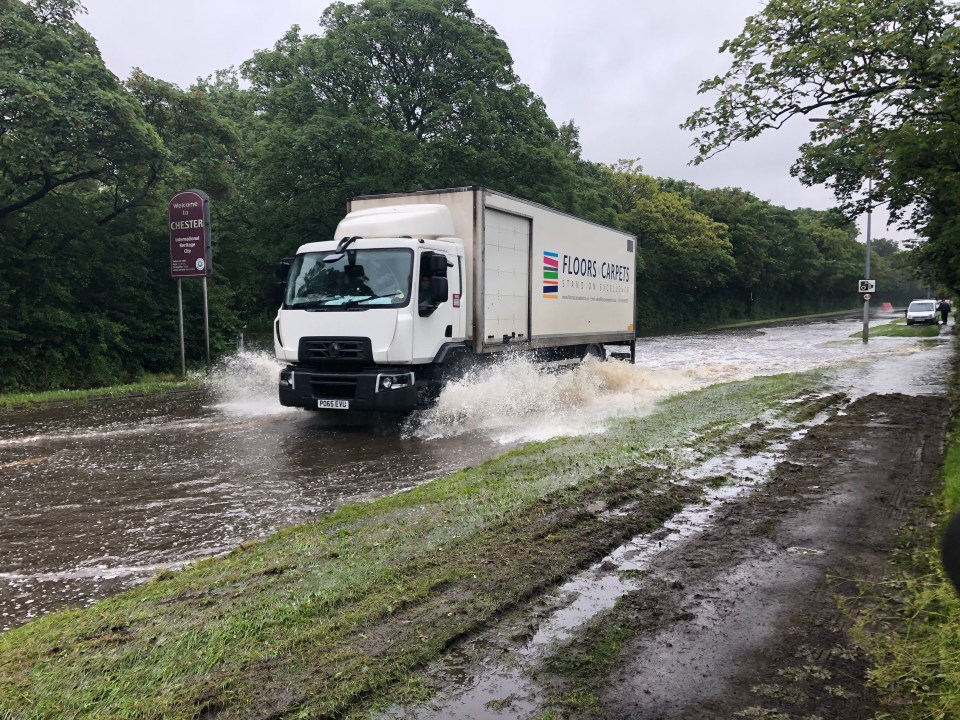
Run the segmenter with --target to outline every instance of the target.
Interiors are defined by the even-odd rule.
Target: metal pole
[[[871,279],[871,227],[872,205],[872,178],[868,178],[868,202],[867,215],[866,238],[866,272],[865,279]],[[864,303],[863,328],[863,344],[869,343],[869,310],[870,300],[865,298]]]
[[[184,323],[183,314],[182,285],[182,278],[177,278],[178,298],[179,332],[180,354],[181,374],[182,378],[186,376],[185,359]]]
[[[208,375],[211,371],[210,346],[209,328],[208,305],[207,282],[207,277],[203,275],[203,290],[204,312],[204,329],[206,352],[206,369]]]

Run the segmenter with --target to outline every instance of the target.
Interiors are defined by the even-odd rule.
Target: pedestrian
[[[941,319],[942,323],[944,326],[947,324],[947,320],[951,307],[949,302],[947,299],[943,299],[936,308],[940,311]]]

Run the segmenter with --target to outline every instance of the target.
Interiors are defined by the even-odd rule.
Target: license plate
[[[326,409],[349,410],[349,400],[327,400],[321,399],[317,401],[318,409]]]

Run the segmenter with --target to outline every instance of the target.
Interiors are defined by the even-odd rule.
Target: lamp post
[[[865,279],[869,280],[871,272],[871,227],[872,205],[872,178],[868,178],[868,201],[867,214],[866,237],[866,248]],[[869,307],[870,303],[869,294],[866,294],[864,301],[863,324],[863,331],[862,336],[864,345],[869,342]]]

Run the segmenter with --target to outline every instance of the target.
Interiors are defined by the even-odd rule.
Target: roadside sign
[[[871,294],[869,293],[865,293],[864,296],[863,295],[865,301],[870,300],[871,298]]]
[[[211,238],[209,197],[203,191],[194,189],[178,193],[168,202],[168,226],[170,237],[171,277],[175,278],[192,277],[207,277],[211,270]]]
[[[185,344],[183,320],[182,279],[199,276],[202,280],[207,373],[211,370],[210,353],[207,277],[211,274],[212,253],[209,197],[204,191],[192,189],[176,193],[168,203],[168,228],[170,236],[170,267],[171,277],[177,280],[177,287],[181,372],[184,377],[186,373]]]
[[[865,293],[870,293],[875,292],[876,288],[876,280],[871,280],[863,279],[859,280],[858,287],[858,292]]]

